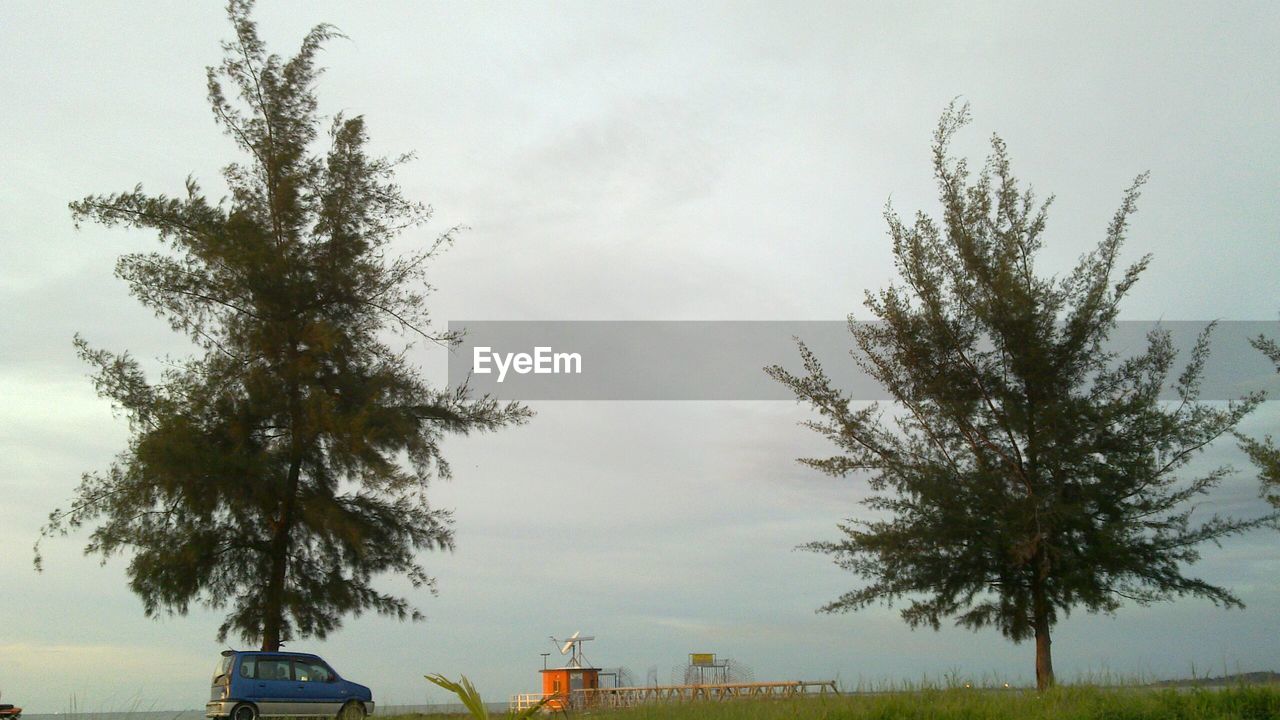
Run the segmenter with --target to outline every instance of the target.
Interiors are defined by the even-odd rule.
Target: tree
[[[880,323],[850,323],[860,366],[886,388],[896,407],[888,415],[875,404],[857,406],[829,380],[815,354],[800,342],[804,373],[798,376],[776,365],[765,370],[815,409],[820,419],[804,423],[836,444],[838,455],[800,461],[837,478],[865,472],[873,494],[863,503],[871,513],[842,523],[843,538],[805,545],[868,581],[821,608],[840,613],[879,602],[908,601],[900,614],[909,625],[939,628],[944,618],[971,629],[993,626],[1014,642],[1035,638],[1037,687],[1052,685],[1051,630],[1073,608],[1113,613],[1125,599],[1144,604],[1181,595],[1200,595],[1221,606],[1242,605],[1230,591],[1183,574],[1183,566],[1198,560],[1197,545],[1247,530],[1261,521],[1214,516],[1193,521],[1190,500],[1211,490],[1230,470],[1225,467],[1188,477],[1188,462],[1256,407],[1258,395],[1217,407],[1196,401],[1210,336],[1205,330],[1174,386],[1181,401],[1171,404],[1159,400],[1176,358],[1168,332],[1152,331],[1144,353],[1123,360],[1103,349],[1121,302],[1148,264],[1146,256],[1112,279],[1144,174],[1129,188],[1102,241],[1064,279],[1037,276],[1033,262],[1042,242],[1049,202],[1038,204],[1031,190],[1020,191],[1003,142],[993,135],[992,153],[974,181],[963,160],[950,157],[949,142],[968,119],[968,108],[952,105],[942,116],[933,142],[933,166],[943,208],[942,224],[919,212],[911,224],[885,209],[900,284],[867,296],[865,303]]]
[[[1273,506],[1280,510],[1280,448],[1272,436],[1268,435],[1260,439],[1239,436],[1242,448],[1258,469],[1262,493]],[[1280,343],[1263,335],[1251,340],[1251,345],[1269,358],[1275,367],[1280,374]]]
[[[307,34],[297,55],[286,61],[268,54],[252,20],[250,0],[232,0],[227,10],[235,32],[220,67],[208,69],[208,96],[217,122],[248,158],[223,170],[231,196],[211,203],[192,179],[181,197],[145,194],[140,185],[128,192],[90,196],[69,205],[76,220],[156,231],[165,251],[124,255],[115,268],[135,298],[193,340],[203,354],[172,365],[151,385],[135,357],[94,348],[77,335],[77,352],[95,369],[95,388],[128,416],[132,439],[108,471],[85,474],[69,510],[53,512],[41,538],[96,521],[86,552],[106,557],[130,551],[129,587],[142,598],[146,613],[185,613],[193,602],[230,609],[217,635],[236,634],[271,651],[293,637],[325,637],[348,614],[370,610],[404,619],[422,617],[405,599],[375,590],[372,579],[380,573],[403,573],[417,586],[434,587],[415,553],[453,547],[450,513],[428,504],[427,482],[451,474],[439,446],[445,434],[498,429],[527,420],[528,409],[455,390],[433,390],[404,356],[413,340],[451,344],[457,337],[429,334],[424,267],[453,237],[450,229],[424,251],[388,259],[390,243],[400,232],[426,223],[431,209],[405,199],[392,177],[403,158],[370,157],[363,118],[336,116],[328,127],[327,146],[314,153],[321,124],[315,93],[317,51],[337,31],[322,24]],[[404,340],[399,351],[388,344],[395,335]]]

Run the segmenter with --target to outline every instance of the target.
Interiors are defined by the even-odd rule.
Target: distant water
[[[46,714],[23,713],[22,720],[205,720],[204,710],[174,710],[166,711],[91,712],[81,712]],[[374,718],[400,715],[419,714],[429,715],[452,714],[464,714],[468,711],[459,703],[441,703],[443,704],[415,705],[376,706]],[[504,713],[508,707],[506,702],[486,704],[491,712]]]

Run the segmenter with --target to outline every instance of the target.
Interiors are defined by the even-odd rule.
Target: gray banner
[[[803,370],[794,340],[799,337],[816,353],[829,377],[855,400],[890,400],[878,383],[860,371],[848,353],[855,347],[845,321],[450,321],[448,330],[464,332],[463,342],[451,352],[447,367],[451,387],[467,381],[474,392],[512,400],[795,400],[789,390],[766,375],[762,368],[776,363],[798,374]],[[1280,376],[1267,358],[1248,344],[1251,337],[1280,335],[1280,323],[1273,321],[1223,321],[1216,327],[1202,387],[1202,400],[1229,400],[1255,390],[1267,391],[1269,398],[1280,398]],[[1148,322],[1126,320],[1113,331],[1108,347],[1123,358],[1141,353],[1146,348],[1146,334],[1157,327],[1169,330],[1180,357],[1169,380],[1176,379],[1197,336],[1208,323],[1199,321]]]

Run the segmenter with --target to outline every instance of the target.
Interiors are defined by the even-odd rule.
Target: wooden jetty
[[[834,680],[817,681],[793,681],[618,687],[597,687],[571,690],[558,704],[567,709],[624,708],[649,703],[712,701],[725,701],[737,699],[779,699],[840,694]],[[511,709],[522,709],[540,701],[544,694],[523,694],[512,698]]]

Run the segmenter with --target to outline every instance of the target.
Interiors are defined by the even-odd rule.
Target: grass
[[[650,718],[736,720],[887,720],[891,719],[946,720],[1069,720],[1095,718],[1110,720],[1167,719],[1280,718],[1280,690],[1273,688],[1241,688],[1185,691],[1167,690],[1113,690],[1088,687],[1063,687],[1044,694],[1027,691],[928,690],[916,693],[896,693],[821,699],[816,698],[779,702],[747,702],[716,706],[647,707],[616,714],[616,720],[646,720]]]
[[[1102,688],[1081,685],[1059,687],[1043,694],[1028,690],[992,691],[957,688],[785,700],[739,700],[719,703],[655,704],[630,709],[569,714],[600,720],[1035,720],[1267,720],[1280,717],[1280,686],[1241,686],[1218,689],[1188,689]],[[556,720],[563,716],[557,713],[545,717]],[[410,716],[385,720],[409,720]]]

